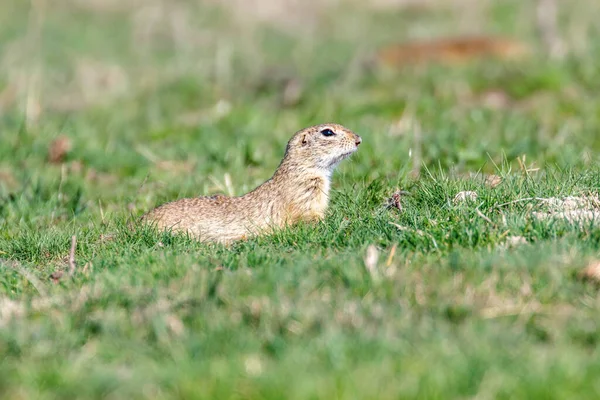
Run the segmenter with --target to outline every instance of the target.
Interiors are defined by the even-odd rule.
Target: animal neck
[[[286,157],[283,160],[271,179],[274,182],[283,187],[288,187],[290,192],[318,191],[328,196],[330,186],[332,171],[328,169],[324,169],[316,167],[309,167]]]
[[[291,160],[284,159],[272,178],[256,189],[252,195],[265,196],[273,200],[277,199],[271,211],[271,219],[292,223],[301,220],[316,220],[322,218],[328,205],[330,186],[331,172],[318,168],[308,168],[304,165],[298,164]]]

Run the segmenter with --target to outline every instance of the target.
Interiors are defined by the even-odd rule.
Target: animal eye
[[[322,135],[327,137],[335,135],[335,134],[331,129],[328,128],[321,130],[321,132]]]

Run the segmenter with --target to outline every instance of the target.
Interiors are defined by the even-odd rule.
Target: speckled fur
[[[142,217],[145,222],[153,224],[162,230],[170,230],[176,232],[186,232],[202,241],[229,242],[246,238],[254,235],[301,221],[317,221],[323,218],[328,205],[331,177],[334,168],[344,159],[356,151],[361,141],[360,137],[345,127],[335,124],[323,124],[304,129],[296,133],[287,144],[285,155],[274,175],[264,183],[252,191],[240,197],[215,196],[183,199],[161,205]],[[331,129],[336,135],[327,137],[320,133],[325,129]]]

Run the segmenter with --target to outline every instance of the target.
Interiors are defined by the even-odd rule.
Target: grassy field
[[[548,59],[536,31],[533,1],[456,1],[424,6],[308,1],[304,7],[238,2],[145,1],[7,0],[0,5],[0,399],[135,398],[390,399],[403,398],[598,398],[600,394],[600,298],[597,284],[579,278],[581,270],[600,257],[600,224],[589,219],[570,221],[556,214],[568,207],[558,199],[577,195],[587,213],[598,213],[600,130],[600,4],[592,0],[560,4],[560,29],[569,52],[563,59]],[[130,219],[169,199],[219,193],[241,195],[271,176],[282,156],[287,140],[298,129],[321,122],[339,122],[363,136],[361,148],[334,173],[332,201],[324,223],[304,225],[225,247],[128,227]],[[414,39],[472,33],[511,36],[531,45],[531,55],[510,62],[488,59],[457,65],[437,65],[366,71],[361,61],[380,46]],[[398,189],[406,190],[401,210],[389,206],[388,198]],[[460,191],[476,191],[476,200],[454,201]],[[72,235],[76,237],[74,260],[70,260]]]

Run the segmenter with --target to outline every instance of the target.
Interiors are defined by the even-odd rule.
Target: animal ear
[[[302,137],[302,144],[305,145],[308,143],[307,136],[305,133]]]

